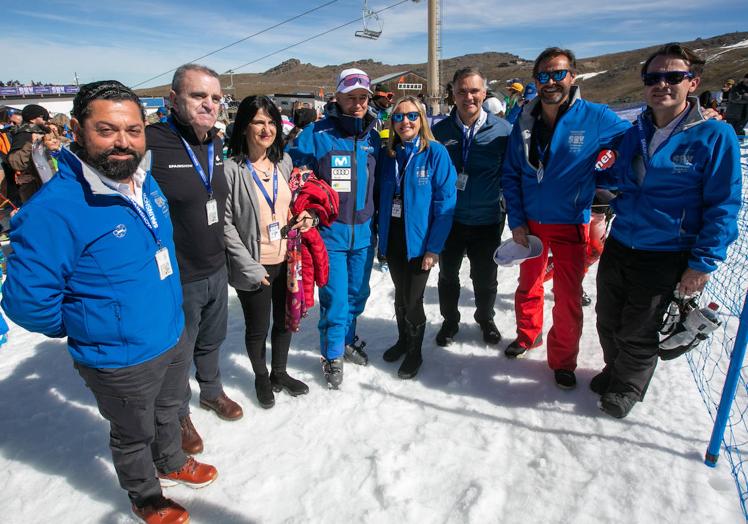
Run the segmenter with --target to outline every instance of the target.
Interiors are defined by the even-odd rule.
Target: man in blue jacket
[[[603,105],[590,103],[580,98],[578,87],[573,85],[576,74],[576,61],[572,51],[558,48],[547,48],[534,62],[533,75],[539,88],[539,97],[525,105],[512,131],[503,170],[503,182],[510,228],[515,242],[528,246],[527,234],[532,234],[540,238],[543,244],[542,256],[521,263],[519,283],[515,296],[517,338],[505,350],[506,357],[515,358],[542,343],[544,294],[543,283],[549,249],[554,253],[554,290],[553,325],[548,336],[547,358],[557,385],[565,390],[576,386],[575,370],[582,327],[582,284],[586,246],[589,232],[590,209],[595,191],[594,166],[600,149],[617,142],[630,125]]]
[[[674,43],[665,45],[648,58],[641,71],[648,108],[625,135],[612,171],[619,195],[610,202],[616,215],[598,270],[597,328],[606,363],[603,371],[592,380],[591,389],[602,396],[600,406],[605,413],[618,418],[625,417],[636,403],[644,397],[658,361],[659,330],[666,309],[676,291],[684,297],[701,291],[720,261],[725,259],[728,245],[737,238],[737,215],[741,201],[740,149],[734,132],[723,122],[704,119],[695,94],[705,61],[686,47]]]
[[[374,176],[377,156],[380,148],[380,139],[376,130],[377,116],[369,110],[370,80],[366,72],[354,68],[343,70],[338,77],[335,103],[328,105],[326,117],[305,128],[289,151],[295,166],[305,166],[311,169],[334,189],[340,197],[339,215],[335,224],[319,229],[329,255],[329,283],[320,290],[320,318],[319,325],[323,370],[330,387],[337,388],[343,380],[343,358],[356,364],[366,365],[369,359],[356,335],[356,319],[363,311],[370,292],[369,283],[374,254],[374,236],[372,232],[374,209]]]
[[[183,330],[182,297],[174,249],[168,204],[149,171],[150,157],[145,151],[145,121],[137,95],[118,81],[101,81],[82,86],[74,101],[72,125],[76,135],[76,154],[64,149],[59,159],[59,172],[13,217],[11,239],[13,253],[9,256],[1,306],[13,321],[28,330],[52,337],[68,337],[68,347],[76,368],[95,397],[102,416],[110,422],[110,445],[114,467],[122,488],[128,491],[134,515],[147,522],[188,522],[187,510],[162,495],[161,484],[181,483],[200,488],[216,479],[216,468],[187,458],[181,449],[180,428],[177,414],[186,385],[191,353],[187,345],[179,343]]]
[[[497,286],[497,269],[492,256],[500,242],[505,217],[501,193],[501,165],[511,127],[507,122],[481,109],[487,90],[486,78],[477,68],[469,67],[455,71],[452,84],[455,106],[450,116],[433,126],[434,137],[445,146],[457,171],[457,200],[452,228],[441,255],[438,288],[441,314],[444,320],[436,338],[437,345],[446,346],[452,342],[459,329],[460,314],[458,308],[460,289],[459,271],[466,253],[470,263],[476,309],[474,319],[480,325],[485,343],[496,344],[501,340],[501,335],[493,320]]]

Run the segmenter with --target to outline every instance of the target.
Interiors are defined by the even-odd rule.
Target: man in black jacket
[[[745,135],[745,128],[748,123],[748,74],[746,74],[741,82],[732,87],[727,98],[727,104],[725,118],[729,124],[733,127],[739,136]]]
[[[183,291],[186,336],[194,351],[195,375],[200,388],[200,406],[213,411],[223,420],[237,420],[243,416],[242,408],[226,396],[222,386],[219,368],[219,348],[226,336],[228,305],[228,288],[223,231],[225,204],[228,188],[223,169],[222,144],[214,129],[222,95],[218,74],[207,67],[195,64],[187,64],[178,68],[174,74],[170,96],[172,110],[167,122],[150,125],[146,131],[147,144],[153,155],[152,172],[168,201],[174,229],[174,238]],[[188,453],[200,453],[203,448],[202,440],[192,424],[189,414],[190,390],[188,386],[180,413],[183,449]]]

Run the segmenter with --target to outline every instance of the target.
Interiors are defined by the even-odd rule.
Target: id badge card
[[[397,218],[402,218],[402,199],[399,197],[395,197],[392,203],[391,216]]]
[[[279,223],[276,221],[268,224],[268,235],[270,241],[276,241],[281,240],[282,236],[281,235],[281,229]]]
[[[207,222],[209,226],[218,222],[218,214],[217,203],[215,199],[211,198],[206,202]]]
[[[162,280],[173,274],[173,271],[169,255],[168,248],[160,248],[156,253],[155,257],[159,272],[160,278]]]
[[[463,172],[459,173],[457,178],[456,185],[456,189],[460,191],[464,191],[466,187],[468,179],[468,174],[463,171]]]

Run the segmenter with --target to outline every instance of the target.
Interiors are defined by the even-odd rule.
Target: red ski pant
[[[586,249],[585,266],[585,274],[591,266],[599,260],[602,254],[607,234],[607,221],[605,213],[596,213],[594,210],[591,214],[591,218],[589,226],[589,236]],[[546,282],[553,278],[553,270],[554,266],[553,259],[553,254],[548,259],[544,280]]]
[[[519,284],[515,296],[515,310],[517,326],[517,339],[520,346],[529,348],[542,332],[543,325],[544,291],[543,283],[549,250],[553,253],[554,266],[553,289],[554,295],[553,324],[547,339],[547,355],[549,368],[575,371],[583,320],[581,301],[582,283],[585,271],[585,262],[589,229],[589,224],[542,224],[532,221],[528,221],[530,233],[540,238],[543,244],[543,252],[539,257],[525,261],[520,266]]]

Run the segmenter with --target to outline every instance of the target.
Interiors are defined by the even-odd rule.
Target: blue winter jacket
[[[619,195],[610,202],[616,214],[610,235],[622,244],[634,249],[654,251],[690,251],[689,268],[706,273],[716,270],[717,262],[725,259],[727,247],[738,236],[737,217],[741,201],[741,183],[740,148],[733,130],[722,122],[703,119],[696,97],[688,97],[691,104],[689,112],[675,128],[671,136],[656,149],[648,163],[643,158],[638,125],[633,126],[626,134],[620,146],[618,159],[611,170],[616,177]],[[653,135],[654,129],[650,110],[640,116],[647,144]]]
[[[13,251],[8,258],[7,278],[3,287],[2,307],[10,318],[25,329],[52,337],[68,337],[68,350],[75,361],[93,368],[119,368],[135,365],[152,359],[173,347],[178,341],[183,328],[182,296],[167,201],[149,172],[146,176],[142,193],[149,198],[158,227],[154,231],[163,247],[167,249],[174,274],[161,281],[155,257],[158,247],[156,240],[127,198],[106,186],[91,168],[68,150],[64,150],[59,160],[59,172],[33,196],[13,218],[10,238]],[[141,169],[150,169],[150,153],[141,162]]]
[[[408,163],[402,182],[402,196],[404,200],[404,216],[407,259],[411,259],[423,256],[425,252],[440,254],[451,229],[456,199],[456,171],[445,148],[433,140],[423,151],[416,153]],[[390,157],[387,149],[382,149],[378,167],[379,211],[379,252],[386,256],[393,198],[396,192],[395,166],[398,161],[404,165],[414,146],[412,142],[397,147],[397,158]]]
[[[540,223],[555,224],[581,224],[589,222],[591,206],[595,189],[595,174],[594,167],[599,150],[617,145],[624,133],[631,125],[621,119],[605,105],[591,103],[579,98],[579,88],[572,86],[571,103],[567,111],[558,118],[550,143],[548,162],[544,167],[542,180],[538,180],[538,166],[530,165],[529,152],[534,121],[533,110],[540,101],[539,97],[525,105],[519,118],[512,131],[504,164],[502,181],[507,208],[509,228],[513,229],[532,220]]]
[[[467,225],[486,225],[499,224],[503,219],[501,168],[511,127],[506,121],[488,113],[486,121],[475,134],[467,161],[467,166],[463,166],[462,150],[463,132],[462,126],[457,120],[457,112],[454,108],[450,116],[434,125],[433,130],[435,138],[445,146],[457,171],[461,172],[464,167],[469,176],[465,190],[457,192],[457,201],[454,217],[454,221]]]
[[[312,170],[338,193],[340,202],[338,219],[329,227],[320,227],[320,232],[328,250],[361,249],[372,244],[372,219],[374,212],[374,187],[376,162],[380,147],[380,139],[375,127],[377,121],[374,113],[369,113],[362,119],[342,114],[338,104],[328,106],[326,117],[304,128],[288,152],[295,167],[306,166]]]

